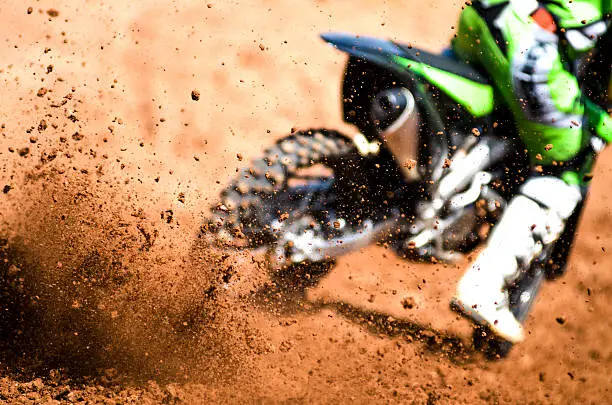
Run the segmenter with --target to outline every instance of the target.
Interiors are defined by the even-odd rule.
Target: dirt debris
[[[344,292],[363,295],[362,303],[382,308],[381,313],[308,301],[308,293],[317,280],[328,280],[326,272],[299,272],[301,284],[268,278],[266,261],[246,254],[223,255],[205,243],[211,232],[203,218],[230,176],[234,175],[238,151],[253,157],[283,134],[314,124],[343,129],[338,104],[344,57],[321,42],[315,33],[329,30],[330,24],[435,50],[446,47],[449,34],[438,27],[455,23],[457,5],[435,0],[425,6],[404,1],[347,3],[302,1],[269,3],[259,0],[211,3],[183,2],[175,8],[162,1],[127,3],[114,0],[90,9],[68,1],[53,2],[40,9],[9,0],[0,30],[7,45],[2,50],[2,107],[0,229],[0,364],[0,401],[4,403],[137,403],[154,404],[247,403],[412,403],[419,404],[492,403],[602,403],[609,396],[611,363],[609,338],[612,276],[602,270],[612,265],[608,256],[611,224],[605,186],[611,165],[603,158],[593,177],[593,187],[566,277],[546,284],[527,323],[528,338],[503,362],[487,362],[469,349],[469,339],[460,340],[400,319],[402,314],[418,314],[424,310],[401,291],[388,293],[389,278],[371,276],[374,268],[393,269],[403,287],[413,272],[420,287],[451,290],[461,269],[440,264],[412,265],[376,250],[341,259],[355,281],[373,281]],[[275,21],[291,21],[292,30],[279,32]],[[392,316],[384,311],[387,299],[400,311]],[[550,322],[564,313],[571,322]],[[332,287],[341,292],[347,278]],[[431,273],[442,274],[440,283]],[[432,13],[440,24],[431,24]]]

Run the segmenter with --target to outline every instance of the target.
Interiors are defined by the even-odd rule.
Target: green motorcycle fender
[[[415,61],[398,56],[392,56],[394,62],[414,72],[439,88],[456,101],[467,109],[470,113],[476,117],[486,116],[492,112],[495,104],[493,87],[488,84],[484,84],[476,82],[455,74]]]

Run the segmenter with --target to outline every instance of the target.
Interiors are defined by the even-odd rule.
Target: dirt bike
[[[423,261],[450,261],[473,249],[486,239],[487,231],[500,217],[508,201],[517,191],[530,169],[524,148],[518,141],[510,112],[496,101],[495,89],[480,72],[448,55],[435,54],[393,41],[338,33],[326,33],[321,38],[349,55],[342,86],[344,120],[358,128],[360,133],[351,138],[333,130],[315,129],[295,132],[281,139],[248,167],[241,170],[236,178],[221,194],[221,201],[213,210],[214,216],[210,224],[218,240],[266,250],[272,274],[295,271],[298,266],[313,266],[333,262],[335,258],[374,243],[384,243],[405,259]],[[563,257],[562,252],[546,250],[509,288],[511,310],[520,322],[525,320],[547,271],[544,264],[552,257]],[[505,356],[512,344],[495,337],[482,326],[474,329],[474,344],[491,356]],[[555,250],[568,248],[569,243],[557,243]]]

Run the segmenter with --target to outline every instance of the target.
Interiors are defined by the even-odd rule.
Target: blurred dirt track
[[[0,288],[0,400],[9,403],[83,402],[98,403],[347,403],[484,404],[526,403],[541,404],[608,403],[612,395],[612,258],[612,215],[607,191],[611,176],[610,150],[601,156],[567,275],[545,286],[527,323],[528,338],[503,361],[489,363],[471,349],[467,324],[450,313],[446,304],[464,267],[455,265],[414,265],[377,246],[341,259],[336,269],[299,297],[275,289],[265,282],[265,274],[249,256],[225,258],[195,243],[201,223],[223,187],[240,167],[293,128],[328,127],[349,132],[354,130],[341,122],[339,91],[345,57],[319,40],[319,32],[344,31],[391,38],[436,51],[446,46],[463,2],[403,0],[312,1],[232,0],[186,1],[4,1],[0,6],[0,84],[0,261],[0,275],[7,278]],[[229,299],[210,289],[217,271],[230,271],[253,284]],[[402,300],[419,291],[414,308],[404,309]]]

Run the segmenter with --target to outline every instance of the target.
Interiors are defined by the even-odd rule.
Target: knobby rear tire
[[[336,131],[321,129],[311,129],[296,132],[279,140],[271,147],[265,151],[263,157],[256,159],[247,167],[242,169],[234,180],[221,192],[221,201],[213,210],[213,224],[218,231],[223,231],[231,237],[241,239],[251,246],[260,245],[271,239],[270,224],[282,214],[275,209],[274,199],[288,191],[288,182],[297,171],[318,164],[328,165],[332,162],[357,151],[350,138]]]

